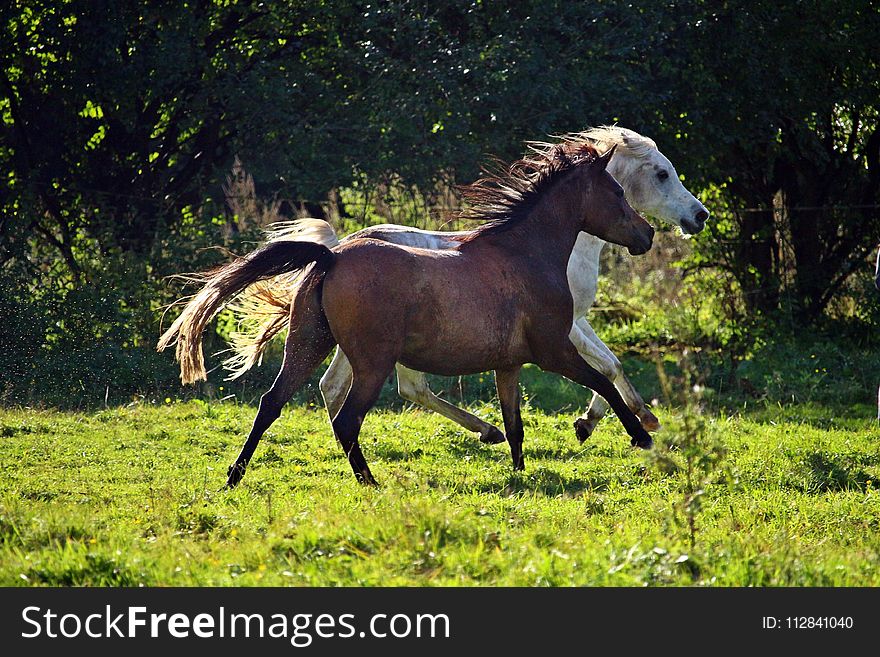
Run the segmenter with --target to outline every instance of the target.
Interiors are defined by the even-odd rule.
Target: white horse
[[[623,187],[627,201],[639,212],[678,226],[686,236],[702,231],[709,214],[704,205],[683,186],[674,167],[652,140],[628,129],[614,126],[593,128],[578,135],[595,143],[600,152],[618,146],[607,170]],[[570,338],[586,362],[610,379],[648,432],[659,429],[659,422],[624,374],[620,361],[598,337],[585,317],[596,297],[600,254],[606,242],[591,235],[580,233],[568,264],[567,276],[574,303],[574,313]],[[233,336],[233,351],[237,354],[225,362],[234,379],[257,362],[268,343],[285,326],[296,280],[272,279],[245,292],[235,310],[244,329]],[[397,364],[398,391],[403,398],[437,412],[480,435],[482,441],[492,443],[504,441],[504,435],[498,428],[440,398],[430,390],[425,375]],[[386,224],[365,228],[345,238],[368,237],[398,244],[430,249],[447,249],[459,244],[449,239],[461,233],[422,230],[398,225]],[[352,370],[346,355],[339,348],[319,384],[330,418],[337,413],[351,384]],[[269,235],[269,241],[284,239],[308,239],[332,248],[339,242],[331,226],[322,220],[306,219],[278,224]],[[595,392],[588,411],[574,422],[578,439],[585,440],[608,409],[608,404]]]

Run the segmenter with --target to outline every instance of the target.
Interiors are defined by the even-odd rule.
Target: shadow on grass
[[[504,496],[512,496],[520,494],[534,494],[549,497],[572,497],[589,492],[602,492],[607,490],[612,479],[607,476],[576,476],[570,477],[546,468],[538,468],[532,472],[518,473],[511,473],[504,481],[483,484],[476,487],[475,491],[482,493],[497,494]]]
[[[860,466],[867,465],[875,465],[880,458],[873,455],[863,455],[829,454],[825,452],[818,452],[804,455],[798,461],[798,479],[797,488],[808,493],[819,494],[831,492],[858,491],[865,491],[873,477]]]
[[[388,462],[406,462],[421,459],[424,454],[424,449],[417,447],[410,449],[403,449],[390,446],[382,446],[380,442],[370,446],[371,457]]]

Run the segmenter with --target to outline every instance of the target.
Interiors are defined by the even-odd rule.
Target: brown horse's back
[[[464,250],[434,251],[400,246],[370,239],[356,239],[335,248],[336,259],[324,282],[322,305],[334,336],[345,353],[354,360],[355,354],[370,352],[391,356],[408,367],[437,374],[458,374],[491,370],[502,364],[519,364],[530,361],[523,308],[525,291],[510,270],[512,263],[495,258],[487,258]]]

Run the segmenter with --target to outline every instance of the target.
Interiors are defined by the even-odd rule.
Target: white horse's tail
[[[285,240],[306,241],[321,244],[329,249],[338,245],[339,241],[334,229],[329,223],[323,220],[314,218],[305,218],[297,220],[281,221],[270,224],[265,232],[266,242],[273,242]]]
[[[306,271],[297,271],[257,282],[245,289],[228,308],[232,311],[236,321],[236,328],[230,335],[230,350],[233,354],[222,363],[229,374],[228,380],[238,378],[255,364],[259,364],[266,349],[274,338],[286,328],[289,319],[291,303]],[[314,242],[330,249],[338,245],[339,241],[334,229],[327,221],[311,218],[278,222],[269,225],[265,233],[267,243],[289,240]]]

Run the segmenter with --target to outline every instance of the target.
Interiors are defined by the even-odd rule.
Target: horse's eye
[[[669,174],[666,170],[662,170],[657,173],[657,177],[660,181],[664,181],[668,179],[669,175]]]

